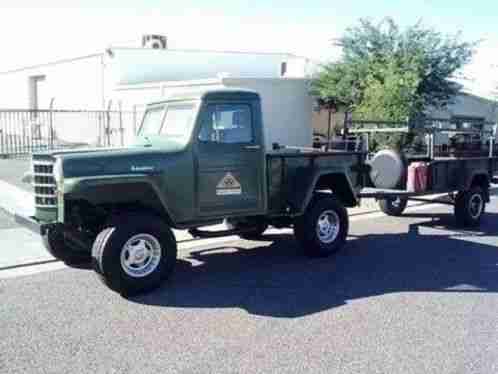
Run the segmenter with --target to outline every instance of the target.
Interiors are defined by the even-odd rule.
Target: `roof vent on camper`
[[[162,35],[156,35],[150,34],[148,35],[144,35],[142,38],[142,47],[146,48],[157,49],[166,49],[167,47],[167,37]]]

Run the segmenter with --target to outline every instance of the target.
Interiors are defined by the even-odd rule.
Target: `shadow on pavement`
[[[411,216],[431,218],[430,221],[410,225],[407,234],[371,234],[351,237],[343,251],[335,257],[323,259],[310,259],[296,254],[298,248],[291,235],[266,238],[270,240],[279,239],[271,244],[249,249],[228,247],[205,249],[192,252],[186,260],[179,261],[176,272],[171,282],[153,293],[133,298],[134,302],[165,307],[206,308],[241,308],[252,314],[284,318],[299,317],[330,309],[344,304],[351,300],[392,293],[409,292],[446,292],[457,293],[480,292],[498,292],[498,246],[462,240],[462,235],[474,241],[476,236],[488,237],[498,234],[498,214],[487,214],[479,231],[438,231],[434,234],[419,234],[421,227],[450,229],[454,221],[452,214],[412,214]]]

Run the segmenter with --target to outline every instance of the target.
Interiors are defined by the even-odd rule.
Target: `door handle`
[[[245,146],[244,148],[250,150],[256,150],[260,149],[260,145],[247,145],[249,146]]]

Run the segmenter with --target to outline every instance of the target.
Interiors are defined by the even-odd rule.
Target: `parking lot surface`
[[[324,259],[309,259],[299,255],[296,245],[288,233],[267,235],[264,241],[234,241],[204,246],[200,244],[181,251],[176,273],[162,288],[150,294],[127,299],[110,291],[88,269],[66,269],[0,280],[0,373],[72,372],[121,373],[151,372],[216,373],[320,372],[328,373],[496,373],[498,369],[498,204],[494,199],[479,230],[462,230],[455,227],[449,207],[407,211],[404,217],[354,220],[351,224],[351,235],[345,249],[335,257]]]

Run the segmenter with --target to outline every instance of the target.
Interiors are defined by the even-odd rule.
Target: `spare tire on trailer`
[[[407,167],[407,163],[404,157],[400,153],[393,150],[386,150],[388,149],[377,152],[369,162],[371,167],[370,178],[374,186],[378,188],[389,189],[404,187],[406,179]]]
[[[370,178],[374,186],[378,188],[389,189],[405,189],[407,173],[407,162],[403,155],[393,150],[381,150],[375,154],[369,163],[371,167]],[[392,197],[378,200],[378,204],[381,211],[387,215],[392,216],[400,216],[403,212],[407,205],[407,199],[399,197]]]

